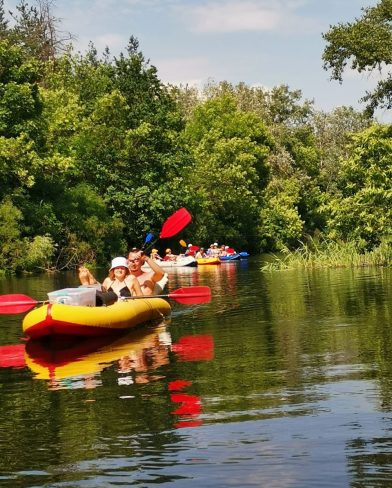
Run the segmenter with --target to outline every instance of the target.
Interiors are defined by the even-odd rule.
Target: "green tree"
[[[106,58],[98,60],[90,50],[89,60],[83,59],[83,72],[88,72],[88,67],[102,79],[95,99],[89,98],[88,106],[79,132],[75,139],[76,155],[81,176],[92,185],[102,194],[112,214],[121,218],[125,225],[124,232],[129,243],[140,241],[148,230],[158,229],[169,213],[187,203],[187,196],[182,183],[182,168],[187,157],[181,146],[180,134],[183,124],[179,113],[167,90],[158,79],[156,69],[145,61],[136,39],[131,38],[126,54],[122,54],[111,62]],[[79,94],[83,103],[83,92]]]
[[[327,44],[323,54],[324,66],[326,70],[332,70],[331,78],[342,82],[344,69],[348,66],[359,72],[379,70],[387,70],[385,78],[379,82],[373,92],[368,92],[363,99],[367,104],[367,110],[372,115],[377,107],[390,109],[392,105],[392,76],[388,69],[392,62],[392,0],[380,0],[376,6],[362,9],[363,13],[362,17],[353,22],[343,23],[331,27],[323,36]]]
[[[328,215],[329,236],[334,239],[353,240],[362,248],[370,249],[378,245],[384,237],[390,238],[392,226],[392,178],[391,165],[392,143],[392,126],[373,125],[361,132],[352,136],[350,156],[342,162],[340,176],[339,187],[341,194],[332,199],[326,206],[325,210]]]
[[[320,165],[320,184],[324,191],[334,193],[338,181],[338,176],[341,160],[347,159],[350,155],[351,150],[349,147],[350,136],[355,133],[362,131],[371,124],[371,120],[362,112],[357,111],[350,107],[339,107],[329,112],[319,111],[315,112],[312,118],[312,126],[314,131],[316,146],[320,156],[319,167]]]
[[[38,83],[41,78],[40,68],[39,64],[33,58],[27,58],[19,47],[11,45],[8,40],[0,41],[0,136],[9,137],[17,137],[23,133],[32,139],[37,139],[40,135],[40,118],[42,110],[42,101],[39,95]]]
[[[42,145],[43,137],[42,110],[42,100],[39,94],[38,83],[40,79],[40,72],[39,65],[34,59],[26,58],[21,49],[16,46],[12,46],[8,40],[2,40],[0,44],[0,199],[7,195],[12,196],[32,187],[35,182],[35,177],[41,166],[41,159],[38,152]]]
[[[260,213],[260,223],[258,228],[258,232],[260,236],[260,247],[265,250],[272,251],[280,251],[288,247],[293,248],[297,247],[299,242],[303,237],[305,223],[301,218],[298,209],[301,199],[302,184],[299,180],[292,178],[280,179],[274,178],[268,186],[264,194],[262,207]]]
[[[9,197],[6,197],[0,204],[0,240],[1,244],[0,261],[0,270],[11,272],[18,268],[24,253],[24,247],[21,238],[21,222],[23,218],[22,212],[14,205]]]
[[[247,245],[254,246],[257,240],[257,225],[262,192],[268,181],[269,173],[268,156],[273,145],[273,140],[265,126],[255,114],[242,112],[237,109],[235,98],[227,94],[207,101],[195,109],[187,124],[184,135],[194,160],[194,165],[188,173],[186,186],[192,191],[197,218],[197,230],[193,237],[202,242],[211,237],[221,242],[228,241],[238,247]]]

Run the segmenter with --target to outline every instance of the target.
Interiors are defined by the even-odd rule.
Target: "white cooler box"
[[[54,291],[48,293],[49,303],[52,304],[62,304],[82,306],[95,306],[96,302],[96,288],[89,288],[79,287],[77,288],[67,288]]]

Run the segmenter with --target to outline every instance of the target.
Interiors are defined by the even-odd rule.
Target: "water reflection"
[[[18,361],[23,345],[15,350],[9,362],[0,354],[2,392],[0,437],[3,441],[3,468],[21,484],[39,487],[43,483],[25,470],[45,470],[48,485],[59,486],[66,480],[70,486],[132,484],[176,483],[180,486],[288,486],[297,488],[332,487],[389,487],[392,473],[392,270],[321,270],[262,273],[258,262],[251,259],[246,263],[225,263],[220,266],[170,271],[170,290],[183,286],[204,285],[212,286],[212,303],[190,307],[174,304],[171,327],[144,330],[141,336],[120,344],[103,344],[97,350],[81,351],[70,361],[49,355],[42,364],[42,354],[30,354],[31,370]],[[18,343],[21,328],[15,319],[0,324],[2,345]],[[76,367],[71,376],[61,376],[60,372],[72,367]],[[43,298],[23,289],[16,289],[38,298]],[[35,379],[31,380],[32,368],[37,368]]]
[[[99,376],[101,371],[114,361],[121,361],[125,362],[127,357],[131,361],[130,356],[135,363],[135,370],[139,369],[137,363],[142,363],[143,357],[147,352],[149,348],[154,346],[159,333],[143,333],[133,331],[120,339],[106,338],[89,338],[83,339],[70,336],[51,337],[46,340],[39,341],[29,340],[26,345],[26,364],[34,374],[35,379],[48,380],[48,389],[71,388],[79,388],[84,387],[91,388],[100,385]]]
[[[14,345],[8,345],[0,346],[0,368],[21,368],[25,367],[25,344],[16,344]]]
[[[211,361],[214,355],[213,338],[209,335],[193,335],[183,336],[173,345],[167,324],[163,323],[153,328],[147,327],[131,331],[119,337],[108,337],[86,338],[61,336],[48,338],[44,340],[29,340],[25,346],[9,346],[11,352],[17,352],[17,363],[14,358],[2,362],[4,367],[22,367],[20,356],[24,351],[23,363],[33,372],[35,380],[46,380],[49,390],[74,389],[92,389],[102,386],[102,372],[109,367],[116,371],[116,381],[119,386],[126,386],[137,384],[144,384],[165,379],[165,374],[153,374],[173,361],[172,354],[178,362]],[[202,410],[202,397],[182,391],[192,386],[192,381],[178,379],[168,382],[171,403],[179,404],[171,413],[177,419],[174,424],[175,428],[200,426],[203,422],[198,418]],[[122,398],[130,398],[126,394]]]

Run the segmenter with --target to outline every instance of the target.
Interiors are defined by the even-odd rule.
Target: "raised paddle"
[[[192,252],[197,252],[199,249],[199,247],[194,245],[189,245],[189,250]],[[182,247],[188,248],[188,246],[184,240],[180,240],[179,242]]]
[[[205,286],[196,286],[194,287],[180,288],[170,293],[162,295],[152,295],[126,298],[129,299],[145,299],[161,297],[172,299],[182,304],[196,304],[207,303],[211,301],[211,291],[209,287]],[[15,314],[24,313],[39,304],[48,303],[48,300],[38,301],[33,298],[23,294],[11,294],[0,296],[0,314]]]
[[[144,243],[144,245],[149,243],[153,239],[154,235],[153,233],[149,232],[146,237]]]
[[[159,235],[156,239],[151,242],[151,239],[143,244],[142,250],[147,250],[153,247],[159,239],[169,238],[177,234],[191,222],[192,217],[188,211],[183,207],[174,212],[171,216],[167,218],[162,227]],[[148,243],[147,247],[145,249],[144,246]]]

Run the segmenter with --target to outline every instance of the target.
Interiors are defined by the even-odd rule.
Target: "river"
[[[261,257],[253,257],[239,262],[170,271],[170,291],[182,286],[207,285],[212,289],[212,301],[207,304],[187,306],[173,302],[171,321],[155,326],[145,326],[123,338],[96,347],[91,343],[84,349],[54,358],[50,351],[41,351],[23,339],[21,329],[23,315],[0,315],[0,486],[64,488],[173,485],[179,487],[343,488],[390,488],[392,476],[392,269],[354,269],[261,272]],[[69,273],[0,280],[0,294],[23,293],[44,301],[47,291],[77,285],[76,273]]]

